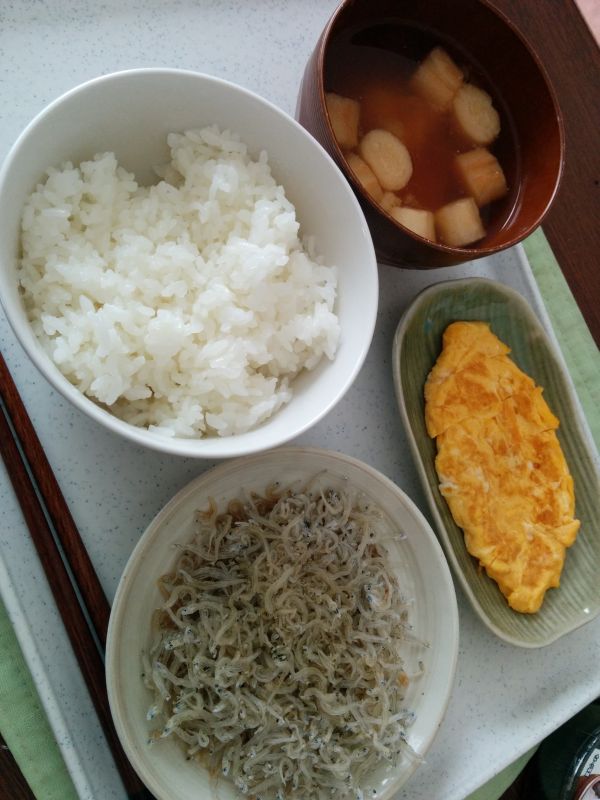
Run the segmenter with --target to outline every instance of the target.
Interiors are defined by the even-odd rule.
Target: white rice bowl
[[[216,77],[189,71],[160,68],[142,68],[103,75],[74,87],[47,105],[25,128],[0,165],[0,299],[7,319],[23,351],[48,385],[39,382],[24,363],[25,379],[42,392],[59,392],[76,411],[125,444],[146,448],[167,455],[205,459],[221,459],[269,450],[305,434],[336,407],[355,381],[369,351],[378,311],[378,268],[370,232],[356,196],[336,164],[312,136],[284,111],[251,91]],[[285,187],[286,196],[295,207],[302,240],[310,236],[325,265],[338,267],[334,311],[341,331],[333,361],[324,354],[317,366],[287,378],[294,396],[269,417],[246,432],[221,436],[212,431],[190,435],[165,435],[164,422],[153,429],[121,419],[112,407],[90,397],[64,375],[35,331],[30,310],[26,308],[21,265],[23,250],[23,213],[32,193],[46,178],[48,167],[89,162],[97,153],[114,153],[119,164],[144,187],[157,184],[156,166],[169,164],[168,133],[202,129],[215,123],[221,131],[237,131],[255,161],[265,150],[275,181]],[[90,430],[91,446],[119,446]],[[18,361],[22,353],[9,338],[6,355]],[[150,404],[147,400],[118,402]],[[74,417],[69,422],[82,433]]]
[[[172,162],[160,172],[162,181],[150,187],[139,186],[134,176],[119,166],[114,153],[99,154],[75,168],[70,162],[50,171],[25,204],[22,220],[22,256],[18,275],[27,313],[36,335],[62,373],[82,392],[126,422],[172,437],[226,436],[252,430],[292,398],[291,380],[302,370],[312,370],[325,357],[333,360],[341,333],[336,311],[337,267],[320,263],[309,241],[301,242],[296,211],[272,176],[265,151],[254,161],[238,136],[213,126],[168,136]]]

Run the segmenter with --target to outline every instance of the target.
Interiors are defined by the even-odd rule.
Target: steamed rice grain
[[[171,436],[229,435],[246,431],[263,422],[291,398],[291,381],[302,369],[313,369],[323,357],[334,358],[341,330],[335,312],[337,268],[320,263],[309,243],[300,241],[295,209],[271,174],[265,152],[253,160],[238,137],[214,126],[168,136],[172,162],[160,171],[161,181],[152,187],[139,187],[133,175],[119,166],[113,153],[100,154],[76,167],[69,163],[48,171],[46,180],[32,193],[23,212],[20,278],[26,309],[35,332],[61,371],[77,388],[127,422]]]

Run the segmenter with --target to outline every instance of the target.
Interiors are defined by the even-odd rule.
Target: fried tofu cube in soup
[[[452,103],[453,99],[463,82],[464,76],[462,72],[443,48],[435,47],[419,66],[412,77],[410,83],[413,92],[429,101],[432,105],[441,110],[447,110]]]
[[[477,205],[472,197],[468,197],[447,204],[435,212],[435,226],[439,239],[444,243],[451,246],[460,247],[470,244],[484,237],[485,232]]]
[[[374,173],[380,185],[384,190],[395,191],[404,188],[411,178],[413,170],[412,159],[406,147],[398,138],[388,131],[381,129],[375,129],[370,131],[361,139],[359,148],[361,156]]]
[[[396,221],[416,234],[432,241],[436,240],[434,217],[433,213],[427,210],[404,207],[393,207],[390,212]]]
[[[452,102],[453,111],[455,124],[463,137],[476,145],[489,145],[499,135],[501,126],[499,114],[493,105],[491,96],[481,88],[466,83],[457,92]]]
[[[374,173],[365,161],[358,155],[352,153],[347,156],[347,163],[350,168],[367,193],[377,202],[381,201],[383,195],[383,191]]]
[[[483,206],[507,194],[507,185],[504,173],[497,159],[486,148],[477,148],[460,154],[455,159],[455,167],[458,175],[467,192],[472,196],[479,207]]]
[[[360,114],[360,106],[358,102],[352,99],[340,96],[334,93],[326,93],[326,105],[333,131],[336,139],[341,148],[349,150],[355,148],[358,144],[358,134]]]

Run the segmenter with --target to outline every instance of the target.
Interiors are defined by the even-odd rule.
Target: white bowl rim
[[[184,69],[156,67],[144,67],[116,71],[98,76],[75,86],[58,96],[33,117],[14,142],[0,167],[0,196],[3,192],[7,174],[19,150],[35,128],[57,107],[71,97],[88,90],[91,86],[131,76],[160,75],[185,76],[202,79],[244,95],[269,109],[307,138],[339,175],[348,189],[348,201],[353,205],[365,236],[365,244],[370,256],[362,267],[370,271],[373,301],[366,304],[367,310],[361,318],[361,326],[366,333],[361,350],[356,356],[353,367],[328,403],[302,425],[293,427],[274,443],[248,445],[243,442],[246,437],[260,430],[262,426],[255,427],[246,433],[221,437],[217,436],[186,438],[161,435],[123,421],[95,403],[74,386],[58,369],[49,370],[45,355],[41,348],[30,346],[27,336],[22,335],[22,330],[27,329],[11,305],[0,300],[9,323],[18,341],[41,375],[64,397],[91,419],[118,435],[135,444],[167,454],[206,459],[219,459],[244,456],[286,443],[310,429],[332,410],[350,388],[363,365],[372,342],[378,310],[378,265],[373,243],[364,214],[351,188],[339,167],[318,141],[290,115],[262,96],[236,83],[202,72]]]

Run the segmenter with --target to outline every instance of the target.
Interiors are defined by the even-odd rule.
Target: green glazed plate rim
[[[398,406],[417,470],[441,544],[454,573],[476,613],[486,626],[502,640],[519,647],[537,648],[546,646],[597,617],[600,612],[600,574],[600,513],[594,513],[600,502],[600,474],[598,454],[562,355],[526,300],[515,289],[486,278],[468,278],[441,282],[428,287],[418,294],[400,319],[393,342],[393,376]],[[442,331],[451,322],[460,319],[488,321],[498,336],[510,346],[514,360],[545,389],[545,396],[560,421],[558,435],[575,482],[576,514],[583,522],[575,544],[568,549],[560,588],[547,592],[543,607],[535,614],[520,614],[510,609],[496,585],[466,551],[462,530],[454,523],[447,505],[439,490],[434,464],[435,444],[425,431],[423,388],[425,378],[440,352]],[[411,367],[417,359],[419,374],[403,375],[403,359],[408,364],[408,347],[412,349]],[[579,544],[581,549],[576,558],[572,556]],[[426,316],[429,308],[435,316]],[[420,330],[412,330],[421,322]]]

